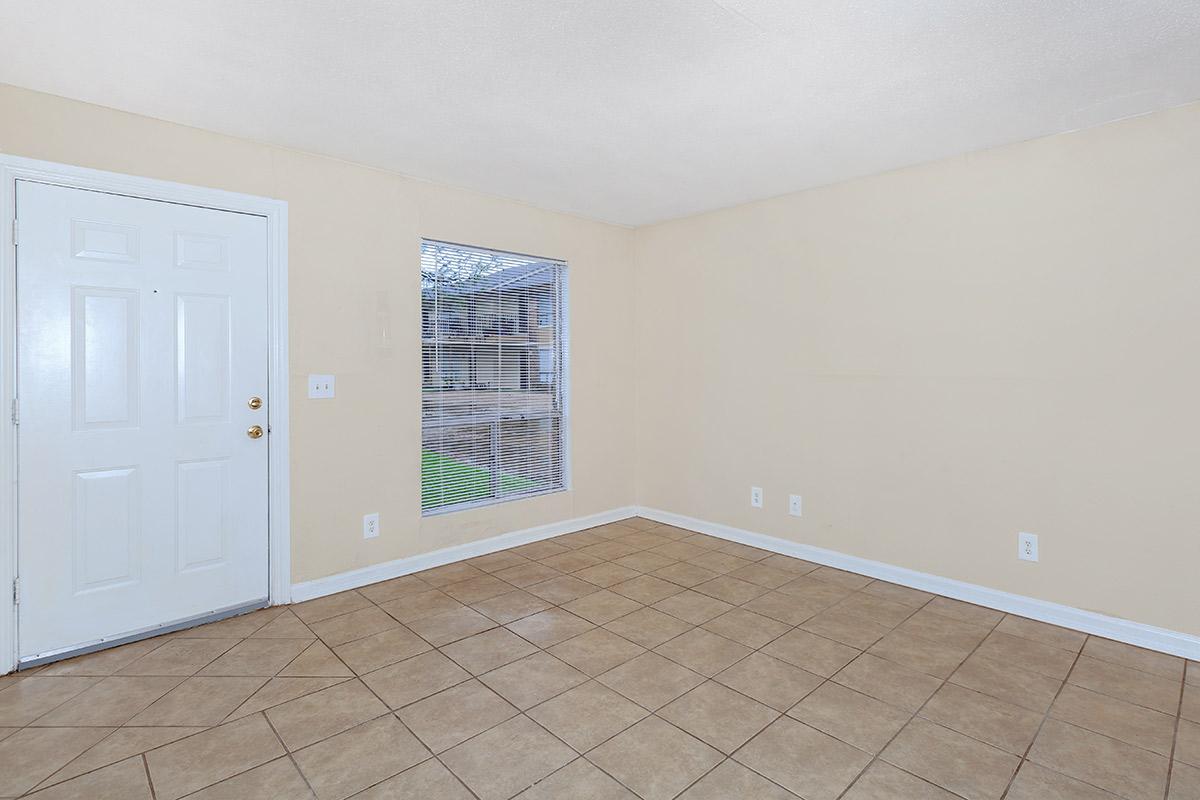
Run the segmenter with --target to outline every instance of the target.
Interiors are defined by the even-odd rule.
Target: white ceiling
[[[0,81],[243,137],[325,154],[625,225],[648,223],[978,149],[1082,127],[1200,99],[1200,0],[463,0],[0,0]]]

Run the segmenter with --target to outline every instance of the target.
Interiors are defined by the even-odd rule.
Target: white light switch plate
[[[335,395],[335,379],[334,375],[328,374],[310,374],[308,377],[308,397],[311,399],[322,399],[333,398]]]

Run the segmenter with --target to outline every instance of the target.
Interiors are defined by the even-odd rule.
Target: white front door
[[[263,217],[20,180],[17,184],[17,307],[19,659],[24,662],[266,601],[268,595],[267,278],[267,226]],[[252,439],[247,430],[258,425],[263,437]]]

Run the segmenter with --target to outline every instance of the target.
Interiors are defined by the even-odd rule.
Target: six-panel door
[[[250,426],[267,427],[267,405],[252,409],[250,397],[267,398],[267,232],[261,217],[18,180],[17,208],[20,236],[17,257],[19,445],[19,654],[23,661],[266,600],[268,592],[268,439],[247,436]]]

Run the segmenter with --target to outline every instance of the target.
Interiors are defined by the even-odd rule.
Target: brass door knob
[[[252,396],[248,401],[248,405],[250,409],[257,410],[261,408],[263,404],[263,402],[261,398],[257,396]]]
[[[247,429],[247,436],[252,439],[258,439],[262,437],[264,433],[263,428],[258,425],[253,425]]]

